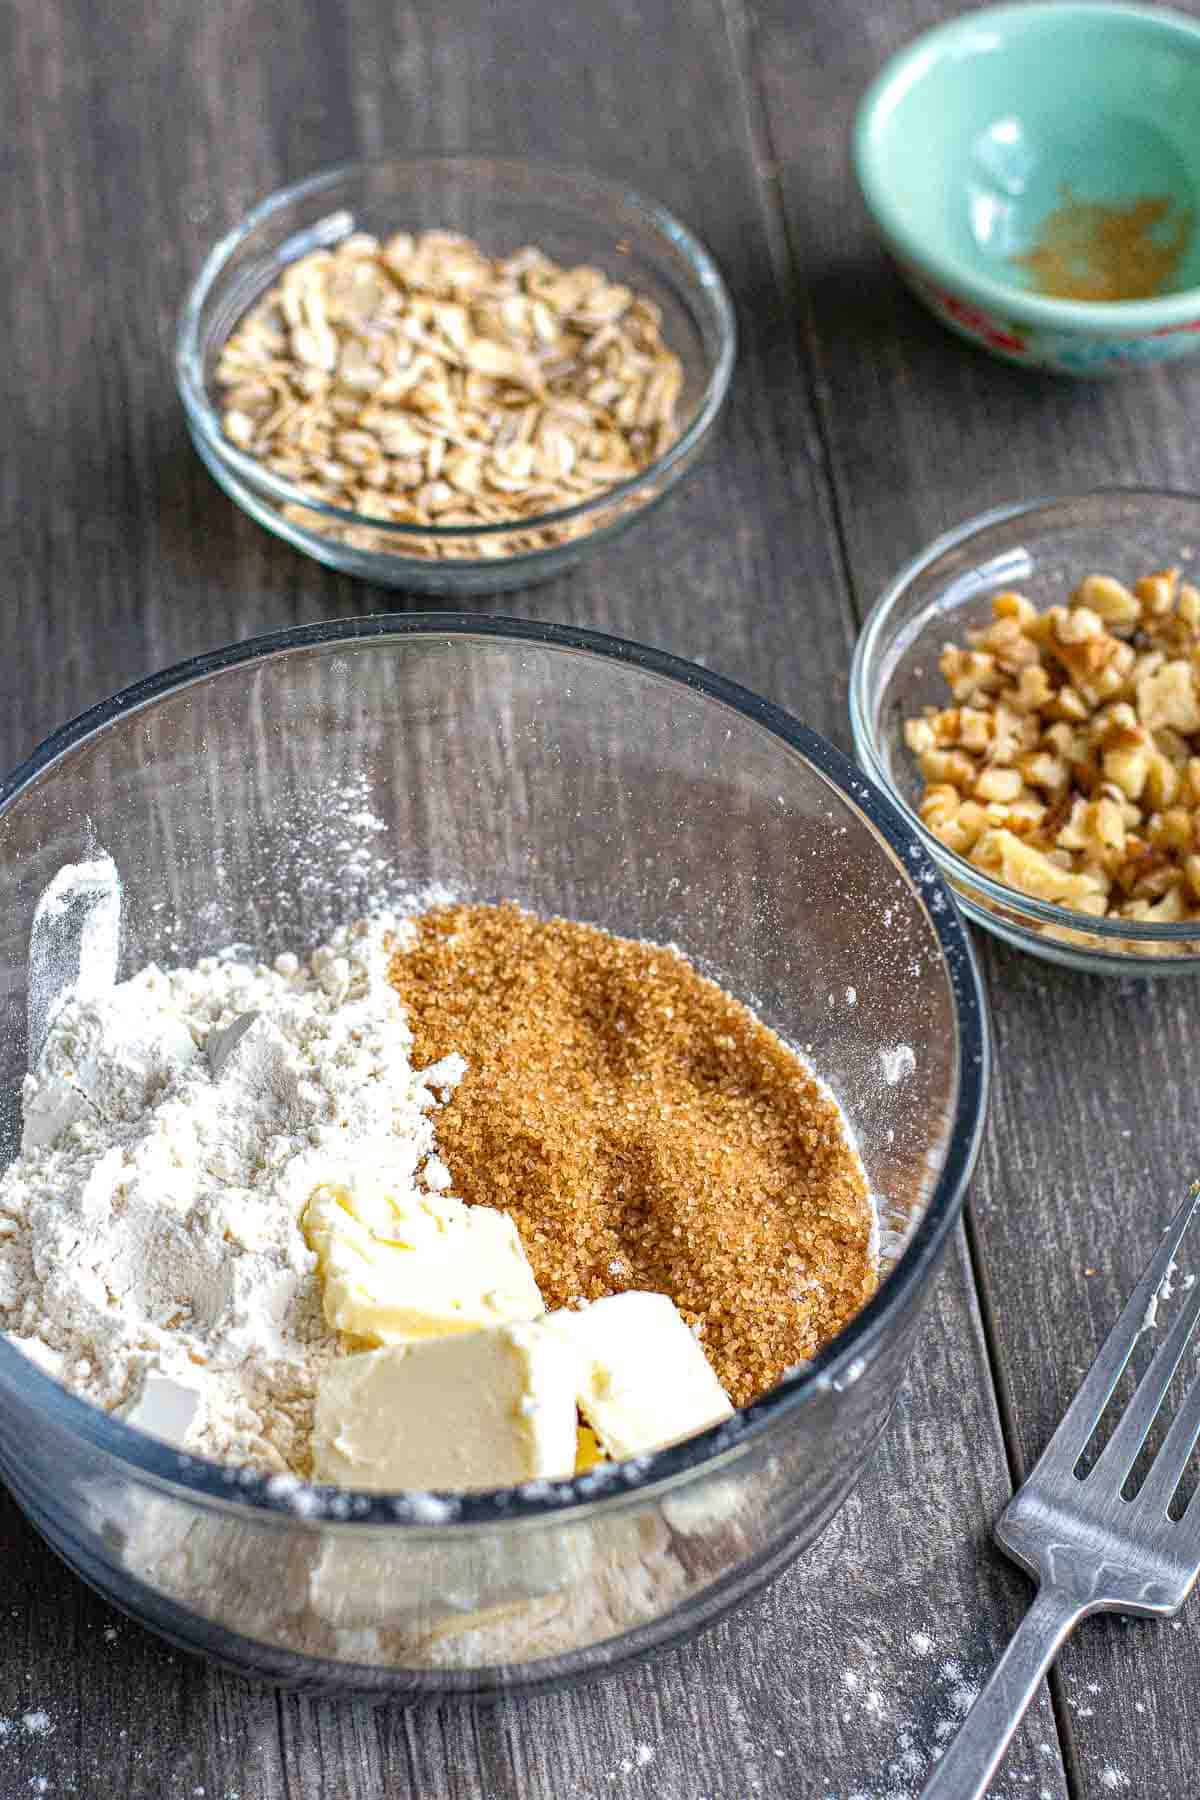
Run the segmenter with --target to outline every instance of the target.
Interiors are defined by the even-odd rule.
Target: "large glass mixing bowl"
[[[109,851],[124,877],[122,974],[239,944],[261,954],[317,943],[330,926],[435,883],[472,899],[506,898],[682,948],[806,1054],[843,1103],[881,1208],[883,1282],[863,1312],[815,1359],[728,1423],[661,1453],[568,1481],[453,1498],[317,1490],[187,1457],[71,1396],[0,1336],[0,1472],[33,1523],[74,1569],[123,1609],[178,1642],[258,1677],[411,1694],[529,1688],[598,1672],[690,1633],[761,1584],[817,1535],[864,1469],[899,1387],[922,1300],[961,1202],[982,1128],[987,1072],[985,1008],[965,931],[936,867],[894,804],[819,737],[748,692],[658,652],[567,628],[432,613],[325,625],[240,644],[144,681],[64,727],[0,788],[0,1158],[14,1153],[26,1053],[29,939],[36,899],[62,866]]]

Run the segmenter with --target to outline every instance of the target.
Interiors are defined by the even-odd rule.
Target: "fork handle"
[[[1075,1594],[1044,1584],[1038,1591],[1031,1606],[923,1790],[922,1800],[981,1800],[1023,1716],[1061,1645],[1087,1610]]]

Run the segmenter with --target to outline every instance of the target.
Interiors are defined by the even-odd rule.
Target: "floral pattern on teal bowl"
[[[929,280],[913,266],[896,257],[897,265],[906,282],[949,329],[1010,362],[1070,375],[1104,376],[1134,367],[1161,363],[1194,354],[1200,347],[1200,317],[1137,337],[1083,337],[1076,332],[1050,330],[992,313]]]
[[[1035,0],[973,11],[934,29],[891,58],[858,108],[853,157],[862,192],[880,235],[914,291],[950,330],[1009,362],[1068,375],[1100,376],[1196,354],[1200,340],[1200,21],[1162,9],[1089,0]],[[1035,290],[1026,260],[1067,198],[1087,205],[1126,208],[1162,201],[1181,239],[1154,297],[1115,301],[1062,298]]]

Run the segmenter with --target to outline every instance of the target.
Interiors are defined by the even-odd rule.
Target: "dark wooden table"
[[[191,453],[171,381],[170,344],[176,309],[205,252],[258,195],[324,165],[383,148],[479,147],[536,152],[630,176],[694,226],[723,265],[740,309],[741,359],[718,446],[692,482],[650,523],[580,572],[505,603],[510,611],[598,626],[688,655],[757,689],[846,745],[846,671],[857,624],[891,571],[937,532],[990,502],[1113,480],[1191,483],[1200,375],[1177,368],[1104,386],[1068,385],[1001,366],[944,335],[902,291],[873,243],[847,167],[847,132],[856,96],[887,54],[944,11],[938,0],[595,0],[591,7],[385,0],[17,2],[0,13],[5,210],[0,488],[6,553],[0,674],[0,763],[9,768],[54,726],[133,677],[230,640],[275,627],[413,604],[328,573],[250,523],[217,490]],[[256,1689],[166,1648],[110,1611],[62,1568],[0,1497],[0,1794],[167,1800],[635,1800],[879,1800],[910,1795],[1030,1593],[988,1544],[989,1523],[1049,1432],[1195,1166],[1195,983],[1101,982],[1064,973],[983,943],[999,1066],[990,1130],[967,1221],[948,1256],[895,1422],[869,1474],[815,1550],[745,1611],[689,1646],[615,1682],[532,1703],[406,1711]],[[1200,1789],[1200,1610],[1170,1626],[1097,1620],[1069,1648],[1017,1740],[996,1792],[1025,1800],[1132,1795],[1184,1800]]]

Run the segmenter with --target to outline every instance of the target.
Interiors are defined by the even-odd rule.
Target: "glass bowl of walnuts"
[[[1144,489],[1114,488],[1002,507],[974,518],[938,539],[895,577],[866,621],[854,658],[850,694],[852,728],[860,764],[894,796],[946,875],[970,919],[1022,950],[1083,971],[1129,975],[1195,972],[1200,968],[1200,496]]]

